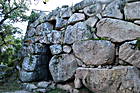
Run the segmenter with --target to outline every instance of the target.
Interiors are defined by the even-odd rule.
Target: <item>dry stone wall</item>
[[[61,83],[73,82],[75,84],[74,87],[76,91],[69,89],[71,93],[81,93],[77,90],[83,86],[84,86],[90,90],[94,93],[140,93],[140,52],[139,48],[140,28],[140,0],[84,0],[70,7],[63,6],[54,10],[47,15],[42,12],[39,13],[40,17],[32,23],[29,23],[23,45],[21,54],[25,57],[22,64],[22,68],[20,72],[20,80],[23,82],[46,81],[53,81],[58,84]]]

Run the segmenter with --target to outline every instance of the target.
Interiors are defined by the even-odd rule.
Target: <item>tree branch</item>
[[[16,7],[15,7],[5,14],[3,19],[0,21],[0,25],[2,25],[4,22],[9,16],[7,16],[15,10],[19,8],[17,5]]]

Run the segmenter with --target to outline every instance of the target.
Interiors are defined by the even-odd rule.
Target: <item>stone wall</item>
[[[70,7],[66,6],[62,6],[62,8],[58,8],[54,10],[47,15],[41,12],[40,16],[37,20],[32,23],[29,23],[24,41],[22,50],[22,54],[24,58],[22,65],[22,69],[20,72],[20,78],[22,82],[45,81],[53,81],[58,84],[61,83],[73,82],[76,85],[74,86],[77,90],[83,86],[87,87],[90,90],[95,93],[140,93],[140,51],[137,46],[139,42],[138,39],[140,36],[140,0],[84,0]]]

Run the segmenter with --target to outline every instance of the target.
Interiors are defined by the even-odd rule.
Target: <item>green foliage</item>
[[[28,11],[28,8],[29,4],[28,0],[0,0],[0,64],[7,64],[9,66],[13,66],[14,62],[16,62],[19,58],[18,59],[17,55],[19,48],[20,50],[21,44],[22,39],[21,38],[17,38],[13,35],[17,34],[21,34],[22,30],[18,28],[13,26],[14,23],[17,22],[21,22],[26,21],[28,20],[28,16],[26,16],[26,11]]]
[[[0,62],[1,64],[5,64],[9,66],[13,66],[15,62],[19,60],[19,57],[18,59],[17,54],[22,45],[21,44],[22,39],[21,41],[21,39],[17,39],[11,36],[11,37],[6,38],[7,40],[7,42],[10,42],[6,45],[3,45],[1,48],[0,58]]]
[[[32,11],[30,16],[29,17],[29,22],[33,23],[37,18],[38,20],[39,14],[34,11]]]

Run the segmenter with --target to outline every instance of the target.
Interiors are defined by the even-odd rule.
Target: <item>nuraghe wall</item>
[[[20,79],[24,84],[28,85],[25,87],[31,91],[42,91],[37,88],[42,84],[47,84],[52,86],[52,83],[47,82],[54,82],[54,87],[60,87],[72,93],[83,93],[78,90],[84,86],[90,90],[94,93],[140,93],[140,52],[139,48],[140,26],[140,0],[85,0],[70,7],[66,6],[62,6],[62,8],[58,8],[54,10],[47,15],[41,11],[39,18],[32,23],[29,23],[26,34],[22,49],[22,56],[25,56],[22,64],[22,68],[20,72]],[[36,82],[40,82],[41,81],[45,82],[45,83],[30,85],[26,83]],[[61,86],[58,84],[66,84],[68,85]]]

